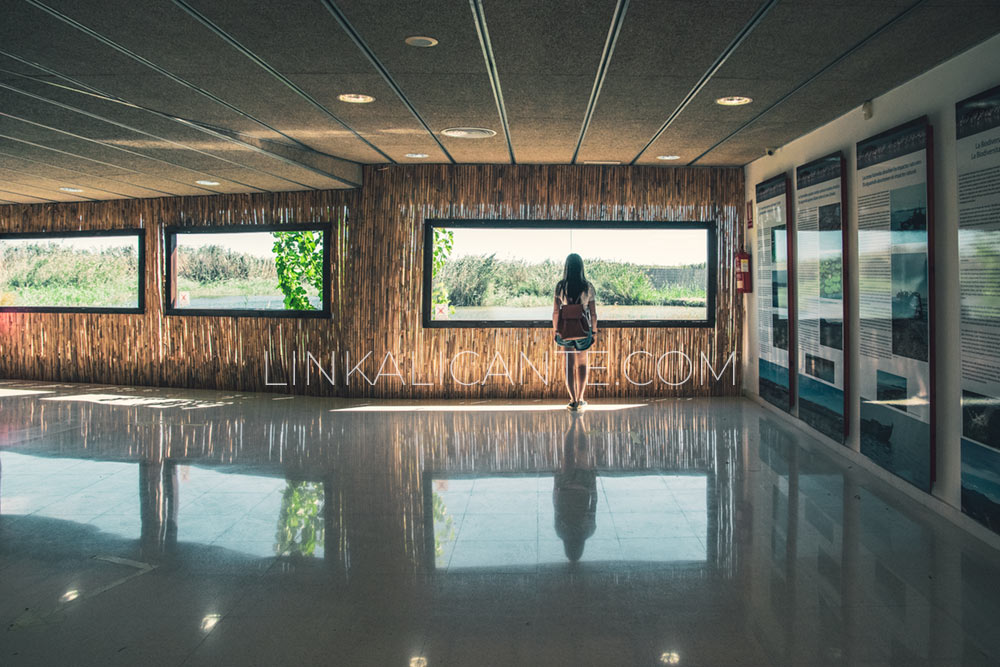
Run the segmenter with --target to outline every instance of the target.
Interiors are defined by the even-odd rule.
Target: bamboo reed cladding
[[[715,328],[604,329],[595,348],[608,351],[598,359],[609,367],[609,385],[591,387],[591,397],[738,395],[741,389],[740,362],[734,357],[719,380],[712,378],[742,346],[743,306],[735,288],[733,255],[743,247],[743,174],[740,168],[686,168],[544,165],[423,165],[366,168],[362,190],[246,194],[58,204],[0,206],[0,232],[54,231],[136,228],[146,229],[146,310],[145,314],[0,313],[0,377],[11,378],[370,397],[514,398],[563,396],[562,363],[547,329],[422,329],[421,324],[422,232],[426,218],[457,218],[625,221],[716,220],[718,264]],[[304,320],[261,317],[165,316],[163,289],[163,227],[169,225],[259,225],[303,222],[332,222],[331,271],[332,320]],[[631,377],[655,380],[646,385],[620,381],[624,358],[639,349],[650,353],[629,360]],[[692,370],[676,357],[661,357],[671,351],[682,352],[695,363]],[[332,385],[320,376],[308,353],[337,381]],[[345,377],[363,359],[359,372]]]

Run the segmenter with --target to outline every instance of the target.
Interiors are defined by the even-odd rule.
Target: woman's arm
[[[560,300],[557,293],[554,299],[554,305],[552,319],[552,328],[555,333],[557,328],[559,311],[560,305]]]
[[[591,327],[593,334],[597,334],[598,328],[598,323],[595,299],[592,293],[589,303],[589,308]]]

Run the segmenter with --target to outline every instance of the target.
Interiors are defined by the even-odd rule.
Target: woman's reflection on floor
[[[555,531],[564,544],[565,554],[570,561],[575,562],[581,558],[587,538],[594,534],[596,528],[597,486],[594,453],[591,449],[583,422],[583,413],[573,414],[571,425],[565,436],[562,463],[554,478],[553,500]]]

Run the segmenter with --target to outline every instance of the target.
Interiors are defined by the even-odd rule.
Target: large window
[[[0,311],[30,312],[142,312],[144,304],[143,271],[143,230],[116,230],[108,231],[0,234]]]
[[[714,326],[715,307],[715,226],[709,222],[642,222],[431,220],[425,222],[423,320],[426,327],[471,327],[480,326],[535,327],[551,326],[555,284],[562,278],[566,256],[575,252],[583,258],[586,276],[595,287],[599,326]]]
[[[167,314],[250,315],[305,317],[328,317],[330,312],[329,249],[329,225],[319,224],[284,225],[244,228],[224,227],[166,228],[167,263]]]

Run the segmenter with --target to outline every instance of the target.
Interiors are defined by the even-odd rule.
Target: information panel
[[[798,416],[809,425],[833,439],[843,442],[846,435],[846,407],[845,403],[846,371],[844,348],[845,297],[843,201],[844,191],[844,159],[839,152],[796,168],[796,251]]]
[[[932,335],[933,297],[930,284],[933,230],[930,181],[931,165],[931,129],[925,117],[857,143],[858,255],[859,283],[859,339],[860,443],[862,452],[881,466],[928,492],[933,480],[933,346]]]
[[[785,410],[791,410],[793,391],[793,376],[790,371],[793,338],[791,311],[793,307],[793,285],[790,279],[792,257],[789,215],[789,178],[783,174],[756,185],[757,229],[759,356],[759,394],[766,400]]]
[[[962,511],[1000,533],[1000,86],[956,104],[957,169],[958,173],[961,319],[960,323],[962,402]]]

